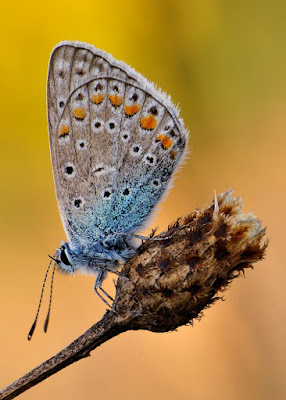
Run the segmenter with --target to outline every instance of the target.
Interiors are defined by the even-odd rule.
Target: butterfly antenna
[[[40,296],[40,298],[37,311],[36,314],[35,319],[32,325],[28,334],[28,340],[31,340],[33,334],[35,329],[38,318],[41,305],[43,296],[43,294],[46,282],[50,267],[53,261],[53,258],[52,258],[48,265],[44,279]]]
[[[50,292],[50,296],[48,310],[46,318],[44,324],[44,332],[46,333],[47,331],[50,317],[50,313],[52,300],[53,286],[55,270],[57,264],[56,259],[54,265],[52,272],[51,281]]]

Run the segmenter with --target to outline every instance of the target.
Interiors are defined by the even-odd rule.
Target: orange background
[[[1,271],[0,286],[0,387],[5,386],[61,349],[102,317],[105,307],[93,292],[93,278],[56,276],[52,314],[48,333],[44,336],[42,328],[47,302],[46,295],[38,327],[31,343],[26,339],[36,308],[49,254],[65,239],[56,204],[50,161],[46,117],[46,79],[49,56],[54,45],[64,39],[86,41],[109,52],[128,63],[165,90],[182,109],[182,115],[191,132],[191,157],[177,176],[176,185],[162,205],[150,228],[158,225],[163,229],[172,220],[210,202],[214,191],[220,193],[231,187],[243,199],[245,212],[253,211],[268,228],[267,234],[271,239],[266,258],[246,273],[246,279],[237,279],[225,294],[226,302],[219,302],[205,313],[205,317],[193,327],[183,327],[172,333],[128,332],[113,339],[93,352],[91,357],[74,364],[21,395],[21,399],[100,399],[104,400],[163,399],[198,400],[285,399],[285,345],[286,329],[285,306],[285,187],[286,65],[285,38],[286,2],[277,0],[272,2],[261,0],[231,2],[224,0],[195,1],[191,0],[97,1],[51,0],[47,2],[1,1],[0,10],[1,57],[0,68],[1,91],[0,98],[0,167],[1,181],[0,214]],[[110,277],[104,287],[112,293],[113,283]]]

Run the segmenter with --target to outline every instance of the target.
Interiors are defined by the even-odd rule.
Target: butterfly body
[[[101,50],[80,42],[62,42],[52,52],[49,67],[47,97],[50,146],[56,192],[61,217],[68,240],[56,251],[56,258],[60,270],[67,273],[79,271],[98,274],[97,287],[100,285],[108,269],[116,269],[119,264],[127,260],[135,253],[136,245],[132,236],[142,228],[165,192],[170,186],[170,180],[183,157],[187,134],[178,111],[169,98],[129,66]]]

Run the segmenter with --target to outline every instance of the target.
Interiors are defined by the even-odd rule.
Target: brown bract
[[[262,259],[267,243],[261,243],[266,230],[261,228],[260,221],[252,214],[243,214],[241,200],[232,196],[232,190],[220,195],[209,207],[195,211],[188,216],[179,219],[169,226],[168,230],[159,236],[162,240],[149,240],[141,246],[136,256],[125,264],[117,283],[116,297],[113,308],[119,315],[135,315],[129,325],[129,329],[145,329],[157,332],[163,332],[175,329],[179,326],[189,323],[200,314],[203,309],[211,305],[217,298],[218,292],[224,290],[234,277],[238,277],[241,271],[252,266],[252,263]]]

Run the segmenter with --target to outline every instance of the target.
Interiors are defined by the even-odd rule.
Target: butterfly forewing
[[[51,153],[58,204],[65,229],[70,241],[74,238],[95,241],[103,234],[118,232],[133,232],[144,222],[167,188],[170,179],[183,153],[186,141],[186,134],[177,112],[167,97],[157,90],[139,74],[125,64],[117,61],[110,55],[85,44],[65,42],[54,49],[51,57],[48,80],[48,115]]]

